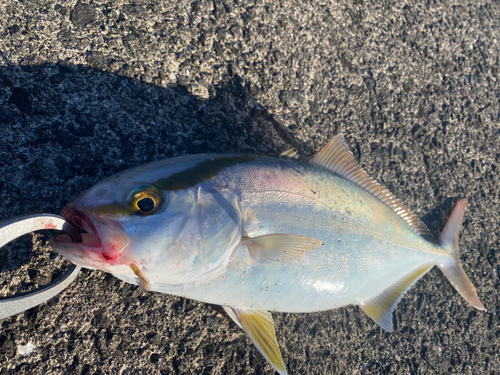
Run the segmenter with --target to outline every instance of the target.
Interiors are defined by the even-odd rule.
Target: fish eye
[[[137,202],[137,205],[141,212],[148,213],[152,211],[155,207],[155,202],[152,198],[146,197],[141,199]]]
[[[138,213],[145,215],[151,214],[157,211],[161,205],[163,200],[160,194],[153,188],[147,188],[136,192],[132,195],[130,199],[130,203],[132,210]]]

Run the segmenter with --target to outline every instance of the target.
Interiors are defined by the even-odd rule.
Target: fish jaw
[[[50,239],[50,244],[53,249],[73,263],[86,268],[97,269],[116,274],[128,274],[133,273],[130,268],[130,264],[135,263],[134,261],[126,260],[124,255],[129,247],[131,242],[130,238],[123,228],[118,222],[107,219],[99,218],[86,214],[84,210],[69,206],[62,210],[61,215],[87,232],[82,234],[82,243],[73,243],[67,235],[61,235],[55,236]]]

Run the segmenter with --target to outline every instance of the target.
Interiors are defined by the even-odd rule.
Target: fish
[[[164,159],[123,171],[100,182],[69,203],[60,214],[84,230],[83,243],[74,243],[65,235],[51,237],[51,247],[76,265],[108,272],[119,279],[147,290],[175,295],[222,306],[228,315],[248,336],[258,350],[279,374],[288,374],[280,350],[271,313],[309,313],[356,305],[384,330],[393,331],[392,313],[404,294],[433,267],[437,266],[462,297],[476,309],[486,310],[461,265],[458,252],[459,232],[468,199],[460,199],[453,210],[440,237],[436,240],[425,224],[400,202],[394,195],[368,175],[357,163],[342,135],[337,134],[309,160],[301,161],[292,150],[279,157],[232,154],[200,154]]]

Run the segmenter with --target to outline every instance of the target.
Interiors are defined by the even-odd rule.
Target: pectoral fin
[[[301,257],[311,251],[323,245],[323,242],[314,238],[305,236],[284,234],[272,234],[253,238],[245,237],[241,241],[246,244],[249,250],[251,256],[255,259],[265,259],[271,261],[282,263],[290,262]]]
[[[257,348],[266,359],[275,369],[280,375],[286,375],[287,371],[283,361],[276,337],[273,319],[271,315],[268,311],[259,309],[242,309],[224,306],[224,309],[236,324],[245,331]]]
[[[360,306],[366,314],[376,322],[380,326],[391,333],[393,329],[392,320],[392,315],[396,306],[404,295],[416,281],[432,268],[434,264],[427,264],[418,268],[391,286],[375,297],[371,299],[362,302]]]

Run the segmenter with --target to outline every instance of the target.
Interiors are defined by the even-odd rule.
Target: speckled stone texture
[[[357,306],[312,314],[275,314],[277,335],[289,374],[500,374],[499,263],[499,222],[500,95],[499,76],[500,3],[488,1],[418,1],[180,0],[91,1],[0,0],[0,220],[31,212],[58,213],[70,199],[103,178],[123,169],[161,158],[203,152],[277,154],[293,145],[309,157],[338,132],[342,132],[362,166],[406,203],[438,236],[457,197],[470,198],[460,242],[462,263],[489,312],[479,312],[468,306],[437,269],[430,272],[407,294],[396,309],[394,333],[383,332]],[[50,302],[0,322],[0,374],[274,374],[271,368],[240,329],[217,306],[141,290],[101,272],[83,271],[69,288]],[[59,275],[66,262],[46,248],[46,237],[25,238],[0,253],[0,295],[9,295],[43,285]],[[30,342],[37,348],[25,358],[17,353],[17,348]]]

